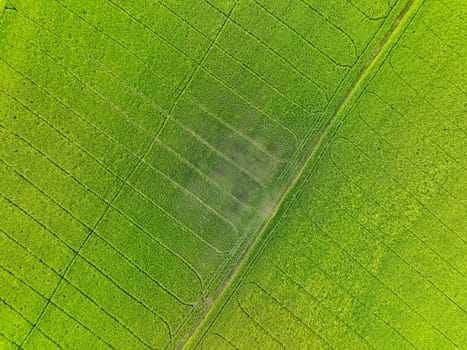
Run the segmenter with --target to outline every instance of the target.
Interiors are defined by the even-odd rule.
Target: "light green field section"
[[[385,60],[365,66],[409,1],[317,0],[187,0],[135,1],[0,0],[0,168],[0,349],[175,349],[195,332],[188,346],[216,349],[305,348],[313,345],[332,348],[464,346],[466,296],[461,290],[466,281],[465,236],[465,117],[465,6],[461,1],[431,0],[407,15],[412,22]],[[315,137],[352,90],[350,101],[335,120],[321,150],[282,203],[283,198],[314,146]],[[239,264],[259,233],[274,215],[273,227],[266,230],[246,265]],[[364,86],[353,86],[364,69],[373,79]],[[245,270],[220,294],[238,265]]]
[[[467,347],[467,258],[466,249],[467,161],[466,74],[467,55],[465,41],[467,30],[465,22],[466,4],[462,1],[434,0],[415,2],[363,79],[339,113],[321,142],[319,151],[311,158],[301,177],[267,231],[260,239],[241,272],[233,281],[190,345],[197,349],[453,349]]]

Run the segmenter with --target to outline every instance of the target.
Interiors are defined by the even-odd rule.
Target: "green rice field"
[[[460,0],[111,0],[82,1],[58,0],[0,0],[0,204],[0,349],[213,349],[467,349],[467,2]]]

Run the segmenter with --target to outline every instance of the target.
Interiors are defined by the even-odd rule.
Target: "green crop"
[[[465,108],[466,6],[462,0],[287,0],[186,0],[136,1],[0,0],[0,132],[0,203],[0,349],[148,349],[179,348],[221,349],[410,348],[442,349],[467,347],[466,242],[466,112]]]

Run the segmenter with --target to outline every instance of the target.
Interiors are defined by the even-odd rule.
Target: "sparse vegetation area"
[[[1,208],[0,273],[0,349],[155,349],[184,347],[205,349],[346,348],[466,348],[466,175],[465,23],[466,7],[461,0],[384,0],[282,1],[248,0],[130,1],[6,0],[0,18]]]

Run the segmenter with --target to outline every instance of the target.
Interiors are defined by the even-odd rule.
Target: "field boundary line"
[[[213,251],[220,254],[222,252],[205,240],[195,232],[177,219],[156,203],[151,200],[152,206],[161,212],[161,214],[179,226],[183,231],[192,235],[201,242],[207,245]],[[105,165],[89,152],[85,150],[82,146],[76,144],[76,147],[86,154],[100,165],[103,170],[106,171],[113,176],[120,182],[126,182],[121,176],[116,174],[105,166]],[[30,113],[47,124],[50,125],[39,113],[29,108],[17,98],[4,91],[0,87],[0,92],[7,94],[25,108]],[[93,190],[90,189],[79,181],[76,181],[83,186],[86,190],[88,190],[100,200],[105,203],[109,200],[103,198]],[[131,184],[127,182],[126,185],[134,191],[141,195],[145,199],[147,200],[147,196]],[[58,130],[53,126],[50,127],[58,132],[65,139],[72,144],[76,143]],[[129,219],[128,215],[124,213],[113,205],[112,209],[116,210],[126,218]],[[13,135],[17,135],[9,129],[4,128]],[[166,247],[164,248],[172,254],[174,254],[171,250]],[[43,151],[39,151],[34,147],[30,147],[40,153]],[[68,172],[59,167],[57,167],[66,173]],[[21,140],[23,137],[17,137]]]
[[[351,70],[348,71],[341,80],[331,95],[334,97],[339,91],[343,86],[352,70],[354,69],[362,55],[365,54],[368,49],[378,34],[381,30],[381,28],[386,24],[383,20],[375,30],[371,36],[366,42],[356,62],[352,66]],[[322,121],[321,114],[311,126],[307,132],[302,142],[300,151],[304,152],[305,147],[311,143],[311,137],[316,130],[318,126]],[[283,169],[279,175],[279,178],[282,178],[287,171],[294,171],[290,170],[290,166],[288,166]],[[398,4],[396,1],[391,7],[387,15],[383,17],[386,19]],[[330,104],[329,102],[323,112],[326,112],[329,108]]]
[[[141,159],[142,161],[149,154],[151,149],[155,142],[158,137],[159,133],[163,130],[169,120],[173,120],[174,118],[172,114],[179,100],[193,80],[201,65],[209,54],[211,50],[213,45],[210,45],[203,55],[198,65],[196,65],[194,70],[192,71],[184,85],[175,98],[171,106],[166,114],[164,113],[165,117],[162,124],[155,134],[150,146],[146,152]],[[215,41],[219,36],[225,26],[227,20],[225,20],[221,27],[216,34]],[[238,230],[235,225],[228,221],[229,224],[233,226],[235,232],[238,236]],[[113,0],[109,0],[113,5],[123,10],[123,8],[116,4]],[[231,13],[237,4],[235,3],[230,12]],[[75,16],[77,14],[70,10]],[[124,13],[128,15],[125,9]],[[217,211],[213,211],[218,215]],[[60,1],[56,0],[57,2],[61,3]],[[203,204],[205,202],[199,201]],[[209,209],[213,209],[212,208],[208,206]],[[221,215],[220,218],[224,219]],[[68,9],[65,5],[64,7]],[[100,32],[100,30],[96,29]]]
[[[155,135],[150,147],[151,148],[157,138],[159,133],[164,127],[167,123],[169,119],[173,120],[175,119],[172,114],[177,104],[181,97],[185,92],[189,85],[191,84],[202,65],[210,53],[212,48],[219,37],[223,31],[230,15],[234,10],[238,3],[237,0],[229,11],[228,17],[224,21],[221,27],[217,32],[213,42],[209,46],[201,58],[199,63],[197,64],[182,88],[179,92],[167,113],[164,120],[163,124]],[[233,228],[236,235],[238,236],[238,229],[234,223],[227,218],[226,218],[215,209],[211,207],[206,203],[181,185],[180,185],[162,172],[159,173],[165,176],[179,186],[187,191],[191,194],[203,205],[210,211],[212,212],[222,220]],[[142,157],[142,161],[149,154],[150,148],[147,153]],[[114,4],[113,0],[108,0],[113,4],[119,8],[121,7]]]
[[[81,79],[72,71],[67,67],[59,63],[56,59],[48,53],[44,52],[40,48],[36,46],[38,50],[42,52],[51,59],[63,68],[72,74],[75,79],[85,86],[88,90],[98,97],[113,109],[126,120],[144,133],[149,137],[154,140],[164,148],[174,155],[178,159],[196,172],[209,183],[213,186],[217,188],[239,204],[247,208],[251,208],[249,205],[243,202],[216,182],[195,165],[174,150],[153,133],[149,131],[123,111],[111,101]],[[122,147],[126,147],[124,145],[117,141]],[[102,132],[102,130],[98,129]]]
[[[213,334],[218,337],[224,341],[228,344],[234,349],[236,350],[240,350],[233,342],[229,340],[224,336],[221,334],[217,332]]]
[[[193,306],[196,302],[186,302],[174,292],[172,291],[161,282],[157,280],[146,271],[133,261],[134,260],[126,255],[106,238],[96,230],[95,235],[126,261],[131,266],[147,277],[152,282],[161,289],[168,295],[174,299],[182,305],[189,306]],[[74,215],[71,211],[63,207],[50,196],[30,180],[13,167],[2,161],[3,163],[33,188],[57,207],[79,223],[85,229],[90,230],[91,228]],[[77,251],[71,244],[57,234],[52,232],[47,226],[37,219],[28,211],[12,200],[5,194],[0,192],[0,196],[42,227],[72,252]],[[107,276],[102,270],[85,256],[79,253],[79,257],[83,259],[99,272],[106,276]],[[193,273],[188,266],[183,264],[183,261],[179,259],[181,263]],[[112,282],[117,286],[118,286],[118,282]],[[167,252],[172,256],[171,252]]]
[[[139,157],[134,153],[129,150],[123,145],[121,146],[126,148],[127,152],[135,158],[141,164],[143,164],[160,175],[165,179],[176,187],[184,194],[188,197],[192,197],[196,201],[200,203],[206,210],[228,225],[231,226],[235,234],[238,235],[238,230],[236,226],[230,220],[226,218],[202,199],[185,187],[172,178],[167,174],[150,163],[144,160],[145,156]],[[151,142],[150,147],[146,155],[150,153],[150,149],[154,146],[155,141],[157,140],[157,136],[151,137]],[[129,184],[128,179],[123,179],[119,176],[115,177],[120,181]],[[3,127],[11,132],[12,131],[0,124],[1,127]],[[97,194],[96,194],[101,200],[106,201]],[[135,185],[129,187],[136,189]],[[0,92],[4,89],[0,88]],[[162,204],[158,206],[162,208]],[[106,168],[103,169],[107,170]]]
[[[95,301],[83,290],[77,286],[68,278],[43,261],[43,259],[39,257],[28,248],[21,243],[11,237],[2,230],[4,229],[0,229],[8,238],[28,252],[28,254],[35,258],[44,265],[52,272],[56,274],[59,278],[63,276],[63,280],[72,286],[72,287],[98,307],[106,314],[120,324],[124,324],[117,316],[113,315]],[[103,278],[106,279],[125,294],[133,301],[139,304],[150,313],[161,321],[167,328],[169,337],[171,333],[171,329],[169,323],[160,315],[128,292],[108,275],[98,267],[90,260],[79,252],[79,258],[81,259],[92,268],[102,275]],[[56,239],[73,253],[78,251],[65,241],[56,233],[26,210],[6,196],[2,193],[0,193],[1,197],[30,219]],[[194,306],[179,301],[184,306],[192,307]],[[53,300],[49,297],[51,303],[54,304]],[[104,239],[99,236],[102,241],[106,241]]]
[[[385,21],[378,26],[374,32],[365,42],[365,44],[362,50],[362,54],[366,52],[378,34],[385,23]],[[312,133],[316,127],[319,123],[319,120],[316,120],[312,125],[307,134],[303,143],[300,147],[304,148],[303,144],[307,143]],[[189,339],[199,325],[203,321],[196,323],[196,326],[191,329],[186,337],[182,341],[181,346],[189,341]],[[333,93],[333,97],[341,88],[348,77],[350,70],[341,80]],[[291,165],[290,161],[289,164],[281,171],[279,175],[279,179],[281,180],[288,168],[289,170]],[[242,256],[246,254],[243,253],[239,253],[240,258],[236,258],[236,263],[233,264],[238,266]],[[397,3],[394,3],[391,8],[391,12],[396,7]],[[236,248],[235,248],[238,254],[240,245],[237,244]],[[203,320],[207,313],[207,312],[206,310],[203,314]],[[329,109],[329,104],[325,107]],[[219,271],[223,268],[220,266]],[[355,68],[355,63],[352,68]],[[249,229],[253,228],[251,225]],[[261,231],[261,228],[257,229]],[[359,58],[362,56],[360,54]],[[224,266],[225,269],[225,263]]]
[[[178,259],[190,270],[191,270],[198,280],[201,286],[203,285],[202,279],[199,273],[191,264],[178,254],[172,250],[162,242],[152,236],[145,228],[141,226],[130,217],[117,207],[111,206],[111,209],[118,213],[127,220],[134,225],[147,236],[148,236],[151,241],[153,241],[159,245],[169,253]],[[52,198],[34,184],[26,177],[22,174],[18,172],[15,168],[9,165],[2,160],[0,160],[15,171],[21,177],[28,182],[41,193],[48,198]],[[59,204],[55,204],[61,209],[69,213],[72,217],[76,217],[73,214]],[[64,170],[52,162],[57,168],[66,174],[73,178],[74,177],[70,175]],[[80,181],[74,179],[77,183],[84,186]],[[87,228],[89,228],[89,225],[82,223]],[[105,204],[109,204],[108,201],[104,201]],[[92,191],[85,187],[88,191]],[[80,222],[82,220],[76,219]]]
[[[11,339],[6,335],[0,331],[0,338],[2,338],[11,344],[12,344],[18,348],[19,348],[19,344],[15,341]],[[15,312],[14,310],[10,308],[13,312]],[[17,313],[20,317],[22,316]],[[9,306],[5,304],[8,308]],[[3,300],[0,301],[4,302]]]
[[[446,338],[447,340],[453,342],[448,338]],[[423,315],[421,318],[423,319]],[[310,176],[306,177],[309,178],[309,177]],[[300,193],[300,192],[301,191],[297,192]],[[248,271],[248,266],[247,269]],[[410,22],[409,21],[409,23],[410,23]],[[405,32],[405,29],[404,30]],[[399,36],[399,38],[400,38],[400,37]],[[303,187],[303,186],[302,185],[302,187]],[[276,226],[277,226],[277,225],[276,224]],[[264,247],[264,244],[263,245]],[[436,328],[436,327],[435,326],[435,328]]]
[[[5,29],[2,27],[3,21],[3,19],[5,15],[5,12],[10,9],[8,6],[8,1],[10,0],[0,0],[0,34],[2,34],[2,31]]]
[[[196,75],[203,65],[210,53],[215,44],[224,30],[229,19],[231,15],[237,6],[238,4],[238,0],[236,0],[228,13],[227,17],[224,20],[221,26],[216,33],[215,37],[210,43],[207,49],[203,54],[200,60],[196,65],[195,68],[190,75],[188,79],[183,86],[179,91],[172,106],[168,112],[167,118],[171,115],[182,95],[184,95],[186,90],[193,81]],[[134,16],[127,15],[133,20]],[[112,0],[109,1],[113,3]],[[146,26],[143,27],[146,28]]]
[[[168,328],[169,337],[172,336],[170,328],[166,320],[161,317],[160,315],[138,299],[133,296],[117,283],[108,275],[83,255],[80,252],[84,246],[82,243],[77,250],[67,243],[31,214],[15,203],[4,194],[0,193],[1,196],[37,223],[61,242],[73,253],[73,256],[69,263],[65,266],[65,271],[61,274],[57,285],[48,299],[44,308],[40,313],[38,318],[34,324],[37,325],[51,301],[54,295],[55,295],[63,280],[70,283],[65,276],[67,272],[71,269],[71,266],[76,259],[78,257],[82,259],[93,268],[99,272],[103,277],[107,279],[132,300],[136,302],[163,322]],[[95,229],[98,225],[94,225],[83,242],[86,243],[94,232],[98,236]],[[35,328],[34,326],[20,345],[23,347],[29,336]],[[142,339],[128,328],[128,331],[144,344],[147,345]],[[31,183],[29,179],[18,173],[22,177],[37,189],[37,187]],[[104,311],[104,308],[100,307],[97,302],[93,301],[100,309]],[[112,315],[118,322],[124,324],[117,317]],[[60,205],[59,208],[63,209],[66,213],[70,215],[70,213],[62,207]],[[86,293],[82,292],[83,295],[92,300]],[[43,194],[50,199],[49,196],[40,191]],[[111,315],[109,312],[105,311],[106,314]],[[109,245],[113,250],[113,245]],[[88,228],[88,224],[84,227]],[[102,240],[106,241],[105,239],[101,238]],[[116,250],[118,254],[120,252]],[[160,287],[162,286],[156,283]],[[10,167],[8,164],[4,163]]]
[[[22,142],[28,145],[31,149],[40,154],[60,171],[64,173],[85,190],[89,192],[99,200],[107,205],[110,201],[104,198],[97,192],[86,185],[52,159],[46,154],[31,143],[18,134],[12,131],[0,123],[0,127],[6,130],[16,138]],[[175,223],[184,231],[192,235],[200,241],[207,245],[212,250],[218,253],[223,253],[204,239],[197,233],[182,222],[157,203],[150,199],[151,205],[163,214],[167,219]],[[120,176],[116,176],[116,178],[120,183],[125,185],[133,191],[137,193],[147,201],[147,194],[144,193],[129,182]],[[111,205],[111,208],[121,213],[128,219],[128,215],[123,213],[121,209]],[[134,157],[139,161],[142,160],[138,157]],[[141,163],[147,165],[143,160]],[[102,164],[101,166],[106,170],[106,169]],[[113,173],[109,171],[111,175]]]
[[[380,20],[386,17],[385,16],[385,15],[378,17],[372,17],[362,10],[356,5],[354,4],[352,0],[344,0],[348,3],[360,13],[366,18],[369,20],[374,21]]]
[[[133,267],[148,278],[152,282],[161,289],[169,296],[176,300],[181,305],[192,308],[197,303],[188,303],[184,301],[173,292],[171,291],[161,283],[150,276],[148,272],[145,271],[119,250],[112,245],[108,240],[96,231],[96,237],[111,248]],[[2,193],[0,193],[0,197],[3,197],[4,200],[9,203],[19,211],[42,228],[49,234],[55,238],[68,249],[72,252],[76,252],[76,249],[74,248],[56,233],[38,219],[36,217],[21,206],[12,201],[9,197]],[[79,254],[79,257],[106,278],[119,289],[123,290],[125,288],[111,278],[109,275],[83,254]],[[161,316],[156,312],[132,295],[129,297],[141,305],[156,316]],[[0,229],[8,237],[22,247],[23,245],[10,236],[9,234],[5,233],[3,229]],[[161,317],[160,320],[168,325],[168,321],[167,321]],[[36,188],[37,191],[39,191],[48,198],[43,192]],[[125,295],[130,292],[124,291]],[[51,270],[56,270],[52,267],[50,267]],[[43,259],[38,257],[39,261]],[[71,215],[67,210],[67,214]],[[31,252],[31,254],[35,256],[35,254]],[[72,217],[77,220],[73,215]],[[83,290],[82,294],[85,294]]]
[[[122,289],[122,287],[118,286],[110,277],[97,268],[93,263],[88,261],[80,252],[84,246],[82,243],[78,249],[71,248],[73,255],[69,262],[65,267],[65,271],[61,274],[58,282],[51,295],[47,299],[46,304],[39,314],[33,326],[21,343],[21,348],[23,348],[29,337],[38,325],[49,305],[53,303],[52,299],[56,294],[63,281],[67,282],[78,290],[69,280],[65,276],[70,271],[71,267],[78,257],[82,259],[92,267],[93,267],[106,278],[110,280],[118,289]],[[128,331],[128,333],[135,337],[141,343],[150,348],[153,348],[127,326],[118,317],[113,315],[100,305],[84,292],[80,293],[94,304],[102,311],[118,323]],[[7,200],[35,221],[41,226],[45,228],[48,232],[52,233],[49,228],[32,216],[19,206],[12,202],[9,198],[2,194],[1,195]],[[95,231],[90,231],[83,242],[86,243]],[[123,292],[126,294],[132,299],[138,303],[140,303],[132,295],[127,292]],[[145,309],[147,307],[141,304]],[[169,336],[172,334],[169,330]],[[153,315],[159,318],[160,316]],[[56,237],[58,235],[52,234]],[[154,313],[149,310],[149,312]]]
[[[72,283],[66,278],[63,280],[80,294],[88,300],[120,326],[127,332],[141,343],[148,348],[152,349],[154,348],[147,344],[135,333],[123,322],[116,317],[109,313],[106,309],[102,307],[95,301],[89,296],[82,291]],[[46,300],[46,305],[52,305],[58,309],[84,328],[91,334],[95,336],[96,338],[101,339],[101,337],[96,334],[81,322],[76,319],[67,311],[52,300],[51,301],[51,297],[46,297],[41,293],[21,279],[17,277],[10,271],[2,266],[0,266],[0,270],[1,268],[28,287],[38,295],[42,297]],[[39,331],[53,341],[44,331],[40,329],[36,323],[30,322],[35,326],[31,329]],[[23,349],[24,345],[20,345],[20,349]],[[39,262],[43,264],[43,261],[39,260]],[[106,341],[102,340],[104,343],[108,344]],[[61,346],[58,347],[62,348]],[[110,347],[114,348],[113,346]]]

